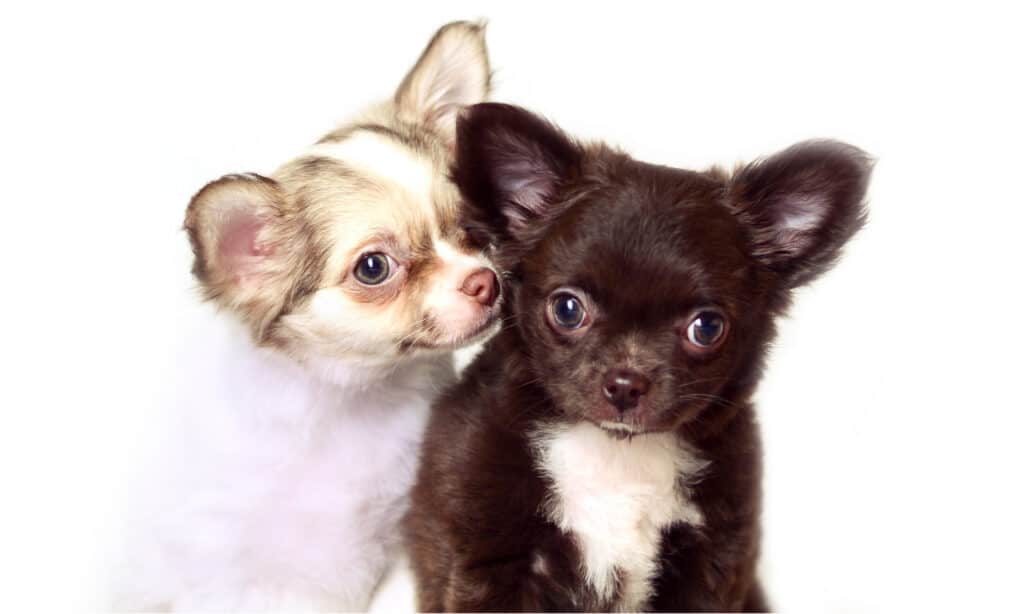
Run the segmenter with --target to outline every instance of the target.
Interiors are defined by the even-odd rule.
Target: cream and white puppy
[[[432,397],[454,377],[452,351],[481,337],[496,319],[499,287],[493,268],[456,222],[460,196],[447,177],[456,114],[462,106],[483,100],[488,95],[490,74],[482,26],[459,22],[441,28],[391,99],[333,132],[270,175],[228,175],[203,187],[188,206],[185,225],[195,256],[193,272],[217,322],[212,333],[190,340],[189,376],[175,404],[177,421],[157,470],[149,474],[138,520],[127,534],[128,554],[116,573],[116,606],[130,609],[213,610],[323,609],[363,610],[399,548],[399,524],[416,467],[419,443]]]

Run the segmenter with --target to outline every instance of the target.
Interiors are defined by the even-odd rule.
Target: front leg
[[[713,537],[683,525],[666,534],[662,551],[661,569],[651,603],[652,611],[732,612],[739,611],[763,611],[767,609],[755,573],[757,554],[756,540],[748,531],[730,532],[709,532]]]
[[[572,544],[558,533],[552,541],[558,546],[538,546],[509,555],[473,560],[466,559],[453,566],[444,595],[444,610],[449,612],[490,611],[524,612],[581,611],[594,609],[580,590]]]
[[[472,567],[464,567],[452,570],[444,596],[443,610],[447,612],[510,612],[543,611],[548,609],[541,604],[543,596],[538,590],[537,584],[521,560],[492,562]]]

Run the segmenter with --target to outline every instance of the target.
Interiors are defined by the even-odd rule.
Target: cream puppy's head
[[[309,365],[354,364],[384,366],[404,359],[463,346],[487,331],[497,318],[500,287],[492,266],[457,223],[461,196],[448,178],[456,115],[463,106],[481,101],[488,95],[490,72],[481,25],[458,22],[441,28],[399,87],[393,98],[333,132],[268,177],[255,174],[227,175],[203,187],[188,206],[185,224],[195,256],[193,271],[206,297],[239,317],[250,329],[257,344],[278,349]]]

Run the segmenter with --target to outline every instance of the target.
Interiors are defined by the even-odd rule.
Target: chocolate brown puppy
[[[865,219],[864,200],[871,164],[865,153],[849,145],[826,141],[806,142],[732,172],[696,172],[643,163],[601,144],[581,144],[530,112],[506,105],[482,104],[470,108],[459,117],[454,180],[468,203],[462,224],[477,244],[487,246],[504,279],[503,326],[455,386],[435,402],[407,526],[421,609],[455,611],[502,610],[631,610],[684,611],[761,610],[767,607],[755,573],[759,544],[761,445],[751,400],[778,318],[789,304],[791,291],[828,269]]]

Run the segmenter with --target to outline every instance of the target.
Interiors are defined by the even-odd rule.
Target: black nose
[[[623,412],[633,408],[637,406],[641,397],[649,391],[650,385],[649,379],[637,372],[626,369],[611,369],[605,375],[603,385],[603,394],[608,402]]]

